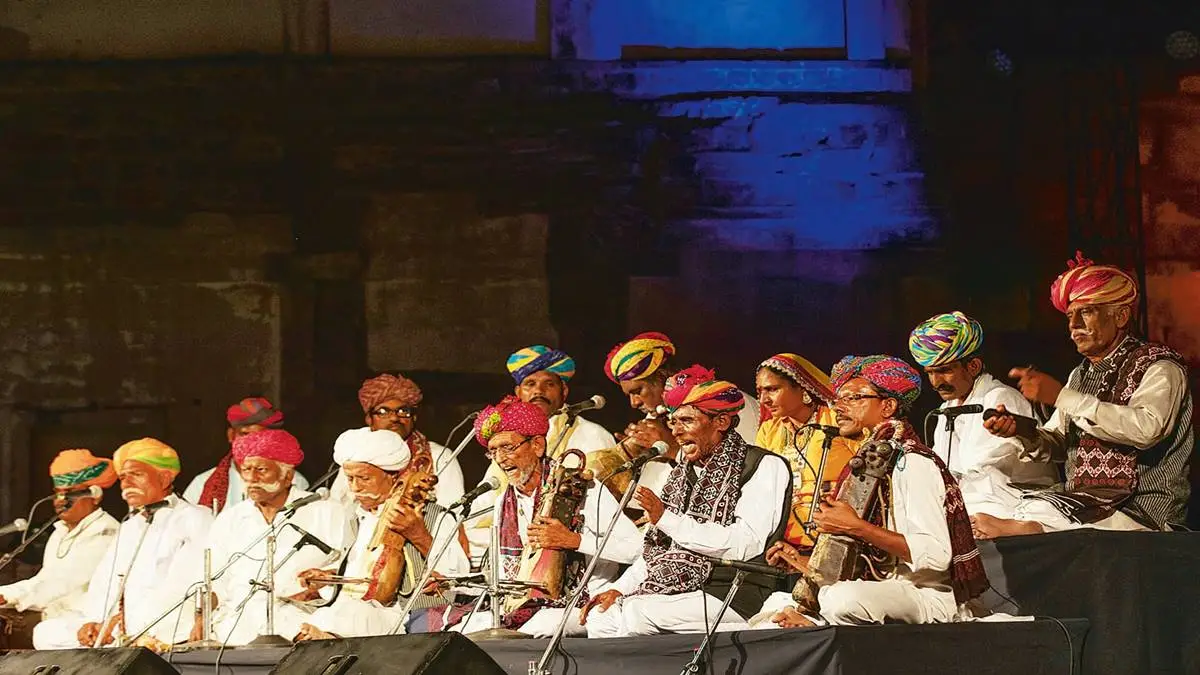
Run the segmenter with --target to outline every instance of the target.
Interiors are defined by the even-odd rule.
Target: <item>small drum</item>
[[[1,608],[0,613],[0,651],[25,650],[33,649],[32,636],[33,629],[42,619],[41,613],[30,611],[20,612],[10,608]]]

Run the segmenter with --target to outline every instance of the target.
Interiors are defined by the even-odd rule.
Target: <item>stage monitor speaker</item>
[[[30,651],[12,652],[0,658],[0,675],[179,675],[179,671],[153,652],[143,648],[122,648],[118,649],[87,649]]]
[[[442,632],[421,634],[309,641],[298,644],[270,671],[272,675],[411,675],[452,673],[456,675],[504,675],[505,671],[485,652],[473,642],[459,633]]]

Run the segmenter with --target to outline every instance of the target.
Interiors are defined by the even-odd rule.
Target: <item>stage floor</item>
[[[967,673],[974,675],[1069,675],[1080,672],[1080,657],[1088,628],[1087,620],[1071,619],[1060,621],[983,622],[922,626],[899,625],[758,631],[720,634],[716,640],[712,668],[702,672],[748,675],[815,675]],[[631,675],[635,673],[671,674],[681,672],[703,637],[696,635],[661,636],[599,640],[565,639],[563,651],[550,665],[554,675]],[[548,641],[531,639],[481,642],[480,646],[510,675],[527,675],[530,661],[538,660]],[[223,653],[220,672],[241,675],[266,674],[288,651],[283,649],[262,650],[238,649]],[[213,674],[216,652],[194,652],[174,655],[172,663],[182,674]],[[387,673],[386,668],[362,671]],[[397,636],[399,649],[404,636]]]

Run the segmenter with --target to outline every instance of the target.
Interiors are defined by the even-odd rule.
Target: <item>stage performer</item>
[[[805,426],[809,424],[832,428],[835,424],[829,376],[803,357],[792,353],[780,353],[760,363],[756,373],[756,385],[762,408],[769,416],[758,428],[756,445],[780,455],[789,463],[793,478],[793,495],[785,540],[803,551],[812,548],[812,537],[802,528],[809,518],[815,496],[830,492],[858,446],[858,442],[831,434],[828,453],[824,453],[825,429]],[[818,481],[817,476],[824,455],[825,463]]]
[[[818,589],[819,615],[802,615],[788,592],[775,593],[751,621],[755,627],[801,627],[822,624],[916,623],[950,622],[967,612],[963,605],[987,588],[987,580],[959,489],[952,475],[938,457],[922,443],[903,416],[920,394],[920,373],[896,357],[879,355],[862,357],[847,356],[833,367],[832,380],[836,394],[835,413],[840,435],[868,442],[888,441],[900,447],[885,495],[886,519],[874,523],[860,518],[849,504],[826,496],[816,517],[820,533],[850,536],[888,555],[897,565],[885,580],[841,580]],[[779,556],[801,571],[805,568],[794,565],[794,550]]]
[[[1096,264],[1079,254],[1052,284],[1050,297],[1055,308],[1067,315],[1070,338],[1084,359],[1071,373],[1065,386],[1051,376],[1034,368],[1013,368],[1010,373],[1027,399],[1056,407],[1053,416],[1040,428],[1007,414],[984,423],[994,435],[1020,440],[1023,460],[1065,462],[1066,484],[1057,489],[1026,494],[1007,519],[978,514],[974,520],[977,536],[986,538],[1088,527],[1116,530],[1165,530],[1184,523],[1190,490],[1188,467],[1194,444],[1191,398],[1184,359],[1169,347],[1141,340],[1130,333],[1138,291],[1135,279],[1117,267]]]
[[[194,478],[183,492],[183,498],[191,503],[208,508],[218,514],[226,508],[247,498],[247,493],[231,450],[218,462],[217,466],[201,473]],[[284,424],[284,415],[267,398],[253,397],[244,399],[228,408],[226,414],[226,437],[231,447],[238,437],[268,429],[282,429]],[[292,482],[301,490],[307,489],[308,481],[303,475],[296,473]]]
[[[386,429],[359,428],[343,432],[335,442],[334,458],[340,467],[356,504],[357,532],[340,572],[352,582],[338,589],[331,603],[315,611],[303,624],[295,640],[323,639],[387,634],[397,625],[400,610],[407,602],[416,583],[425,573],[427,560],[445,546],[445,551],[434,569],[445,575],[464,575],[470,571],[466,553],[458,538],[453,518],[435,501],[424,504],[422,514],[403,502],[384,505],[396,486],[415,488],[424,493],[433,493],[436,478],[409,475],[418,468],[413,450],[399,434]],[[369,584],[357,580],[370,579],[378,568],[379,553],[372,553],[369,548],[377,526],[381,519],[404,538],[404,567],[397,596],[391,604],[385,605],[376,599],[364,599]],[[336,569],[311,569],[301,574],[302,581],[309,585],[309,600],[322,588],[319,581],[340,575]],[[414,607],[428,606],[419,597]]]
[[[714,372],[696,364],[667,378],[662,398],[670,413],[670,424],[682,459],[671,471],[661,499],[647,488],[638,488],[636,497],[653,526],[646,531],[642,554],[611,588],[593,596],[580,615],[590,638],[705,631],[708,619],[715,619],[732,576],[724,566],[715,572],[707,556],[739,560],[760,560],[768,544],[782,537],[791,498],[791,474],[786,462],[776,454],[747,444],[735,430],[745,397],[732,383],[715,379]],[[721,620],[720,630],[735,630],[745,626],[745,617],[757,609],[775,586],[775,578],[748,576]]]
[[[212,520],[210,511],[182,500],[173,494],[174,481],[180,470],[180,459],[175,450],[157,439],[145,438],[123,444],[114,454],[113,463],[130,513],[121,523],[115,538],[91,576],[82,613],[39,623],[38,648],[57,649],[91,647],[102,634],[101,644],[111,646],[118,637],[136,635],[183,597],[191,580],[190,565],[202,559],[204,546]],[[192,623],[190,619],[193,606],[181,607],[151,629],[148,638],[168,645],[186,638]],[[122,577],[127,574],[123,594],[119,596]],[[180,620],[185,613],[189,620]]]
[[[358,393],[358,400],[365,416],[365,422],[369,430],[389,430],[399,434],[406,443],[414,457],[431,456],[438,479],[436,487],[436,502],[444,507],[453,503],[464,494],[463,472],[457,458],[452,458],[453,452],[437,442],[428,440],[422,432],[416,429],[419,407],[423,399],[422,391],[416,383],[404,376],[384,373],[364,381]],[[331,498],[342,503],[349,509],[354,509],[356,501],[348,487],[344,472],[339,471],[331,489]]]
[[[507,486],[480,496],[471,506],[472,513],[492,506],[499,512],[501,579],[518,580],[523,552],[529,548],[567,550],[579,555],[567,555],[563,599],[577,586],[578,578],[594,554],[601,557],[588,584],[589,594],[616,579],[621,565],[631,563],[637,555],[641,537],[632,522],[622,514],[603,552],[598,554],[597,548],[607,527],[618,510],[618,504],[607,490],[594,483],[585,490],[578,523],[564,523],[552,518],[537,516],[543,500],[553,497],[544,490],[551,478],[554,465],[547,456],[547,434],[550,427],[544,408],[510,396],[484,410],[475,422],[475,437],[506,475]],[[531,598],[519,607],[504,614],[502,627],[520,631],[538,637],[550,636],[562,618],[562,600],[553,602],[545,598]],[[483,610],[455,629],[467,633],[491,628],[491,612]],[[472,534],[472,541],[488,539],[490,520],[468,524],[481,532]],[[436,622],[455,623],[463,615],[461,606],[444,611]],[[573,610],[566,629],[568,635],[583,635]]]
[[[936,427],[932,449],[947,466],[958,481],[968,513],[974,515],[980,512],[1001,517],[1012,512],[1024,489],[1052,486],[1058,479],[1055,465],[1043,462],[1022,462],[1019,458],[1020,444],[1014,439],[1001,438],[986,432],[981,412],[951,417],[952,429],[948,431],[940,419]],[[931,385],[944,402],[939,409],[977,404],[986,410],[1003,406],[1016,414],[1032,417],[1032,408],[1017,390],[1001,382],[987,372],[980,353],[985,338],[980,322],[956,311],[935,316],[921,323],[911,333],[909,347],[914,360],[922,367]]]
[[[34,619],[49,620],[82,613],[88,582],[113,540],[119,523],[99,506],[99,501],[89,496],[67,496],[71,492],[94,486],[109,488],[116,482],[117,477],[109,459],[94,457],[88,449],[70,449],[59,452],[50,465],[49,470],[55,494],[54,505],[57,518],[44,550],[42,567],[33,577],[0,587],[0,604],[7,607],[6,611],[27,612],[35,615]],[[40,636],[36,625],[33,629],[35,647]]]
[[[340,504],[326,500],[306,504],[291,512],[281,512],[285,506],[311,494],[294,484],[295,468],[303,461],[304,453],[297,439],[283,429],[267,429],[233,440],[233,461],[238,467],[248,498],[230,506],[217,516],[210,530],[208,545],[212,552],[211,566],[214,572],[232,561],[232,565],[214,584],[215,606],[212,638],[231,646],[246,645],[266,630],[267,593],[260,589],[254,592],[253,581],[266,581],[263,563],[267,554],[266,532],[275,526],[276,567],[298,545],[296,552],[275,572],[274,627],[276,635],[290,637],[297,634],[307,615],[295,605],[280,600],[301,594],[304,590],[297,577],[304,570],[338,563],[353,538],[348,513]],[[333,549],[329,554],[311,544],[299,544],[304,534],[284,522],[295,525]],[[198,611],[190,639],[199,641],[203,636],[202,616]],[[203,581],[202,572],[193,581]]]

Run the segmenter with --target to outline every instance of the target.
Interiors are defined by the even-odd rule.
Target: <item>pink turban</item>
[[[1051,300],[1054,307],[1062,313],[1066,313],[1069,306],[1076,302],[1087,305],[1131,305],[1136,301],[1138,294],[1137,283],[1131,276],[1115,266],[1097,265],[1092,261],[1084,258],[1082,252],[1076,251],[1076,259],[1068,262],[1068,270],[1057,277],[1051,286]]]
[[[529,437],[545,435],[549,429],[549,421],[542,409],[531,403],[524,402],[511,395],[501,400],[498,404],[485,408],[476,419],[474,425],[475,436],[479,443],[486,447],[490,439],[497,434],[510,431]]]
[[[304,454],[297,439],[290,433],[281,429],[266,429],[261,431],[241,436],[234,440],[232,447],[232,453],[235,461],[239,466],[247,459],[253,457],[259,457],[276,461],[295,467],[303,461]]]

